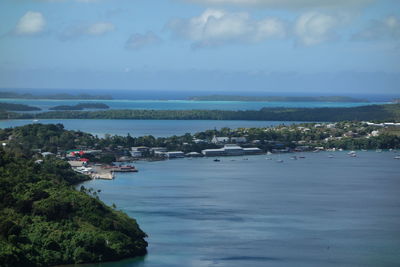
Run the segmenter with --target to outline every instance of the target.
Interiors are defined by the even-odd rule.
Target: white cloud
[[[202,4],[209,5],[229,5],[250,6],[254,7],[277,8],[305,8],[332,7],[347,8],[351,7],[360,6],[366,5],[377,0],[185,0],[183,1]]]
[[[331,15],[315,12],[310,12],[301,15],[295,23],[294,28],[294,33],[297,39],[297,42],[303,45],[307,46],[316,45],[328,41],[335,39],[337,36],[335,30],[341,23],[339,17]]]
[[[161,39],[157,35],[152,32],[148,32],[145,34],[136,33],[130,36],[126,43],[125,48],[134,50],[143,48],[144,47],[154,45],[161,43]]]
[[[61,41],[62,40],[70,40],[79,39],[80,37],[89,36],[102,36],[114,31],[116,29],[115,25],[109,22],[95,22],[97,23],[87,24],[82,24],[69,27],[62,32],[60,36]]]
[[[352,39],[360,41],[377,40],[400,40],[400,18],[393,16],[388,16],[380,20],[371,21],[370,25],[365,28],[361,31],[353,35]]]
[[[15,34],[20,35],[35,35],[40,33],[43,32],[46,25],[46,22],[44,16],[39,12],[28,11],[26,14],[21,17],[16,26],[15,30]]]
[[[87,26],[87,27],[84,32],[88,34],[89,35],[103,35],[109,32],[111,32],[115,30],[115,26],[111,23],[107,22],[99,22]]]
[[[188,19],[176,19],[169,22],[167,28],[173,32],[177,36],[193,41],[196,46],[216,46],[228,43],[240,43],[259,42],[267,39],[276,38],[282,38],[286,36],[285,22],[277,18],[268,18],[261,20],[255,20],[250,18],[249,14],[245,12],[231,13],[217,9],[207,9],[199,16]]]

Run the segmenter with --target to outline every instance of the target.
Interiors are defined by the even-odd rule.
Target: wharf
[[[138,171],[135,167],[131,166],[106,166],[108,167],[103,167],[103,170],[113,172],[138,172]]]

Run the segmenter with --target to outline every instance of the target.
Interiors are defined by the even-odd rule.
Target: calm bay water
[[[73,105],[84,102],[99,102],[107,104],[112,109],[143,109],[166,110],[189,110],[193,109],[214,110],[258,110],[264,107],[303,107],[307,108],[322,107],[352,107],[375,104],[383,104],[383,102],[361,103],[316,102],[256,102],[234,101],[201,101],[179,100],[57,100],[13,99],[0,99],[1,102],[24,104],[38,107],[42,109],[42,111],[48,111],[49,108],[60,105]]]
[[[216,128],[219,129],[225,127],[233,128],[246,127],[265,127],[283,124],[289,125],[297,122],[263,121],[236,121],[202,120],[195,121],[193,120],[88,120],[70,119],[64,120],[53,119],[49,120],[40,120],[39,123],[48,124],[62,123],[67,130],[78,130],[100,136],[101,137],[107,133],[113,135],[127,135],[128,133],[132,136],[139,136],[152,135],[156,137],[166,137],[176,135],[182,135],[186,133],[194,133]],[[0,128],[16,127],[33,123],[33,120],[0,120]]]
[[[359,158],[349,158],[345,152],[335,152],[335,158],[328,158],[328,153],[305,153],[306,159],[290,160],[290,155],[280,155],[285,163],[276,163],[277,155],[273,155],[274,160],[267,160],[262,156],[221,158],[221,162],[214,162],[209,158],[190,160],[186,159],[157,162],[138,162],[139,173],[118,175],[114,181],[95,180],[87,182],[84,186],[102,190],[100,198],[108,204],[113,203],[136,219],[142,228],[149,236],[149,254],[145,258],[84,266],[121,267],[209,266],[393,266],[400,266],[400,165],[393,152],[359,152]]]

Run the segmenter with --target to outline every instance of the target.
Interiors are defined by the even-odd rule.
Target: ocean
[[[142,229],[148,234],[149,252],[147,257],[116,262],[88,265],[83,266],[121,267],[212,266],[224,267],[239,266],[252,266],[256,267],[273,266],[279,267],[304,266],[400,266],[400,191],[399,161],[394,159],[395,152],[359,152],[357,158],[351,158],[344,152],[334,152],[334,158],[329,158],[327,152],[305,153],[306,159],[291,160],[289,155],[272,155],[273,160],[266,160],[266,156],[234,157],[220,158],[222,162],[214,162],[212,158],[171,160],[159,162],[137,162],[138,173],[118,174],[113,181],[95,180],[87,182],[84,186],[102,190],[99,198],[109,205],[113,203],[138,221]],[[285,161],[279,164],[275,160],[279,157]]]

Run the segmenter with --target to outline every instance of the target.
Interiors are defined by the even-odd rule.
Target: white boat
[[[400,161],[400,156],[395,156],[394,159],[399,159]]]
[[[355,151],[351,151],[346,154],[351,155],[356,154],[356,152]]]
[[[331,154],[327,157],[329,158],[333,158],[335,157]]]

